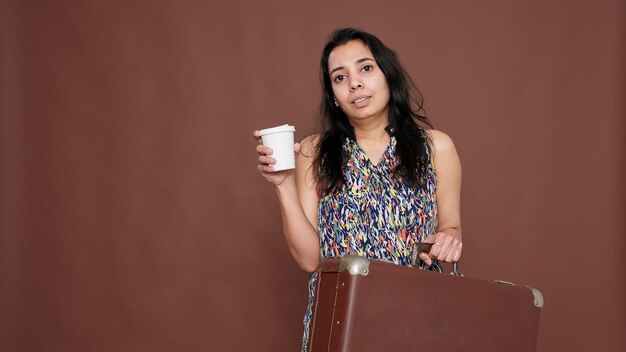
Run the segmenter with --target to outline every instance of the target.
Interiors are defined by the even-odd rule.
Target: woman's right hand
[[[256,148],[257,153],[259,154],[257,167],[263,177],[269,182],[277,186],[281,184],[289,177],[293,177],[294,169],[274,172],[273,166],[277,160],[271,157],[273,151],[270,147],[264,146],[261,142],[259,131],[255,130],[252,135],[259,143]],[[294,143],[294,151],[296,159],[300,150],[300,143]]]

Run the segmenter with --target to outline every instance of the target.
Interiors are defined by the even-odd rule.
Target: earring
[[[334,100],[334,105],[337,107],[339,107],[339,105],[335,97]]]

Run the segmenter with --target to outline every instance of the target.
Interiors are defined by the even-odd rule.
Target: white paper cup
[[[271,157],[276,159],[276,164],[273,165],[274,171],[286,170],[295,168],[294,139],[295,127],[287,124],[279,126],[265,129],[259,131],[263,145],[270,147],[273,151]]]

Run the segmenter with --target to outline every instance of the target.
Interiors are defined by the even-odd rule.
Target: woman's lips
[[[357,107],[362,107],[367,105],[368,104],[371,97],[369,96],[360,96],[353,100],[352,103],[354,105]]]

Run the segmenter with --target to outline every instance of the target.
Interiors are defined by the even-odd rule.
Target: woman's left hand
[[[460,258],[462,250],[462,242],[454,236],[443,231],[427,237],[422,243],[431,243],[433,244],[429,252],[420,252],[418,257],[428,265],[432,265],[432,260],[435,259],[449,263],[457,262]]]

